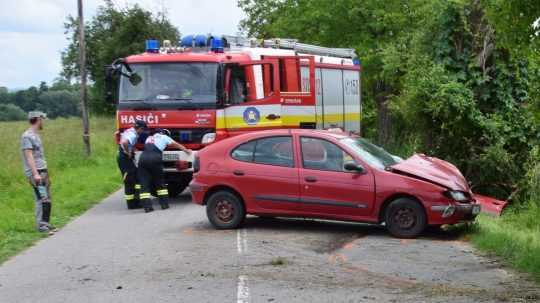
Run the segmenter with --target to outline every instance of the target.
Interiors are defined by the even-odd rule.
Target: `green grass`
[[[517,269],[531,274],[540,283],[540,207],[532,203],[527,209],[518,210],[511,210],[505,213],[500,218],[494,218],[483,215],[478,218],[478,227],[472,237],[473,244],[482,250],[498,255]]]
[[[79,118],[47,120],[42,135],[51,179],[51,195],[53,203],[52,224],[61,227],[121,186],[121,179],[117,169],[115,158],[116,147],[113,140],[114,124],[113,118],[91,118],[91,132],[92,154],[90,158],[85,157],[83,151],[81,128],[82,123]],[[44,236],[35,231],[33,209],[34,211],[34,200],[32,191],[23,174],[20,149],[20,135],[28,126],[28,122],[0,122],[0,137],[2,141],[0,148],[0,212],[0,263],[32,244]]]

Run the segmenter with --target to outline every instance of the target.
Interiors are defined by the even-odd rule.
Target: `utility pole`
[[[78,9],[79,31],[79,43],[80,65],[80,69],[81,85],[80,89],[81,101],[81,108],[83,127],[83,141],[85,148],[86,156],[90,156],[91,154],[90,140],[88,111],[87,104],[87,86],[86,88],[87,80],[86,66],[85,43],[85,37],[84,28],[85,30],[83,15],[83,4],[82,0],[78,0]]]

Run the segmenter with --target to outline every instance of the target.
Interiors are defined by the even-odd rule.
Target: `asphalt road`
[[[128,211],[124,206],[121,192],[117,192],[65,227],[55,235],[46,239],[0,266],[0,302],[71,302],[305,302],[540,302],[540,291],[535,284],[492,259],[481,256],[467,243],[457,240],[459,235],[441,232],[413,240],[401,240],[390,237],[382,228],[359,224],[297,219],[263,219],[248,216],[245,227],[239,230],[221,231],[214,230],[207,221],[204,208],[191,203],[189,194],[185,194],[173,202],[171,209],[145,214],[140,210]]]

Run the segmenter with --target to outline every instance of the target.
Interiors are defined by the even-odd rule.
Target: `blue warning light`
[[[151,53],[158,53],[159,51],[159,41],[157,40],[152,39],[150,40],[146,40],[146,52]]]

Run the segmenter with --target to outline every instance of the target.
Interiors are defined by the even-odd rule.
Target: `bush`
[[[22,109],[17,106],[13,104],[0,104],[0,121],[18,121],[25,120],[26,118],[26,114]]]

